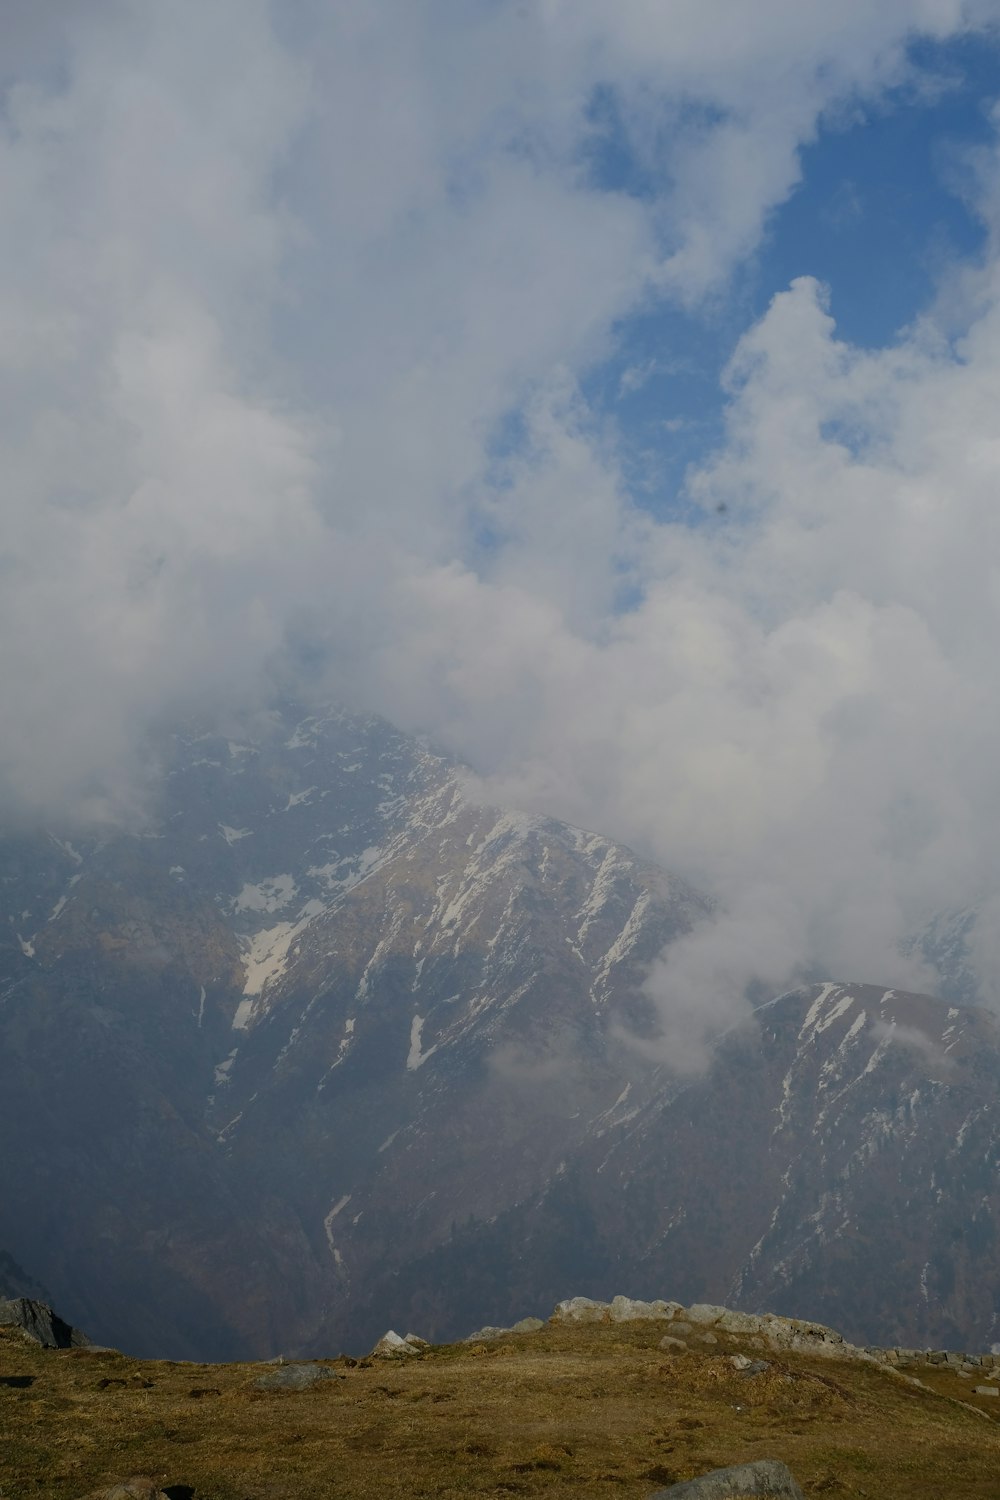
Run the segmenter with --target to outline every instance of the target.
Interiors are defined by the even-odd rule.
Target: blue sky
[[[583,386],[594,407],[616,423],[635,501],[655,513],[698,519],[699,511],[684,496],[685,474],[720,442],[726,398],[721,377],[740,335],[764,313],[770,300],[799,276],[813,276],[828,288],[830,309],[840,337],[861,349],[885,347],[935,302],[942,280],[953,276],[957,265],[978,263],[988,236],[975,196],[975,161],[996,142],[991,112],[1000,90],[1000,39],[982,34],[942,43],[915,42],[909,50],[919,74],[873,102],[850,104],[819,121],[817,139],[800,147],[801,181],[769,217],[761,243],[722,291],[691,311],[672,304],[647,306],[621,322],[615,356],[589,373]],[[609,187],[648,198],[656,188],[631,153],[614,111],[603,99],[594,114],[603,127],[596,169]]]

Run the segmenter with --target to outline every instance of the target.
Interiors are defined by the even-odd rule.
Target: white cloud
[[[666,1013],[731,1014],[748,975],[779,983],[804,963],[902,984],[898,939],[927,910],[994,891],[996,515],[998,349],[994,267],[954,280],[948,314],[969,324],[957,349],[931,318],[889,351],[862,353],[838,342],[819,287],[800,279],[746,335],[732,364],[726,442],[691,484],[708,520],[694,529],[652,520],[629,503],[612,432],[598,431],[579,394],[579,376],[614,347],[617,321],[662,296],[695,307],[756,250],[770,214],[798,182],[800,149],[830,119],[913,77],[906,44],[996,22],[1000,8],[945,0],[844,4],[550,0],[532,7],[426,3],[272,7],[259,0],[155,7],[112,1],[89,8],[14,6],[0,136],[0,180],[12,235],[0,250],[0,454],[4,479],[0,627],[5,645],[0,780],[7,805],[90,814],[133,801],[143,782],[137,747],[149,722],[192,701],[264,697],[297,640],[323,641],[333,684],[452,742],[516,798],[608,830],[710,883],[724,901],[719,925],[678,948],[653,979]],[[634,196],[598,172],[601,118],[618,121],[605,164],[626,144],[647,188]],[[982,212],[992,222],[999,198],[992,158],[978,164]],[[497,431],[516,412],[526,439],[498,454]],[[981,943],[990,984],[1000,972]]]

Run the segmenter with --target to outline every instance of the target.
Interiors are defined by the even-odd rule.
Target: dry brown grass
[[[336,1366],[343,1377],[297,1393],[257,1391],[253,1382],[268,1366],[143,1362],[112,1353],[42,1350],[0,1329],[0,1495],[5,1500],[69,1500],[134,1473],[149,1475],[165,1486],[188,1485],[198,1500],[324,1500],[332,1497],[587,1496],[627,1500],[712,1467],[766,1456],[788,1462],[809,1495],[911,1500],[947,1493],[952,1500],[994,1500],[1000,1490],[1000,1422],[956,1404],[970,1393],[952,1374],[935,1376],[940,1394],[865,1364],[799,1356],[774,1357],[770,1371],[749,1379],[737,1374],[725,1355],[754,1348],[736,1337],[707,1353],[663,1354],[657,1347],[663,1324],[559,1327],[483,1345],[442,1347],[405,1362]]]

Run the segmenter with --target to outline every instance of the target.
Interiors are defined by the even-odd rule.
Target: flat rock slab
[[[296,1391],[307,1389],[322,1381],[345,1377],[323,1365],[310,1363],[283,1365],[256,1380],[254,1385],[263,1389],[291,1390]]]
[[[730,1500],[734,1497],[765,1497],[769,1500],[805,1500],[803,1492],[786,1465],[778,1460],[759,1460],[747,1464],[717,1469],[695,1479],[656,1491],[650,1500],[668,1496],[672,1500]]]

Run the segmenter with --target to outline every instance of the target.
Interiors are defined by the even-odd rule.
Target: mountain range
[[[709,897],[602,835],[484,805],[468,769],[378,719],[283,707],[226,736],[190,726],[158,747],[155,800],[137,828],[13,830],[0,842],[0,1243],[92,1337],[139,1354],[218,1359],[368,1345],[391,1322],[438,1340],[550,1306],[569,1284],[590,1295],[668,1296],[823,1317],[857,1342],[989,1346],[998,1332],[997,1170],[999,1032],[992,1014],[968,1004],[833,980],[776,997],[717,1041],[709,1069],[695,1078],[674,1073],[660,1050],[642,1045],[657,1025],[642,985],[652,959],[711,913]]]

